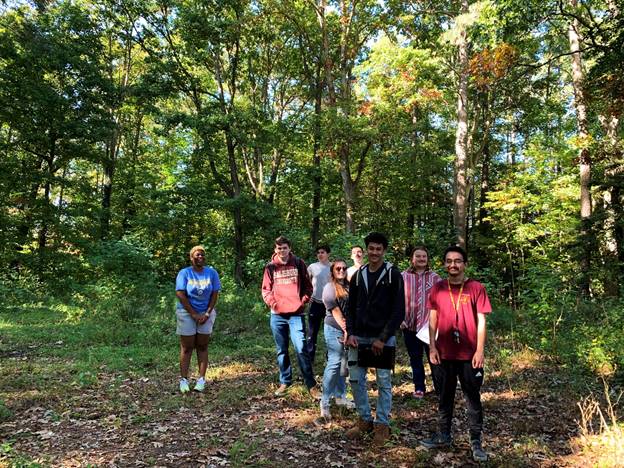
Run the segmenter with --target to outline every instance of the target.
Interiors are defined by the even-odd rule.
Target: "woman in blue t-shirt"
[[[176,309],[177,323],[177,333],[180,337],[180,380],[179,387],[182,394],[190,391],[188,375],[191,358],[194,349],[196,350],[199,370],[199,376],[194,387],[194,391],[203,391],[205,387],[205,377],[208,361],[207,347],[216,317],[216,312],[215,308],[221,287],[218,273],[211,266],[205,266],[205,250],[203,246],[194,246],[190,252],[191,266],[183,269],[178,273],[176,281],[176,294],[178,301]]]

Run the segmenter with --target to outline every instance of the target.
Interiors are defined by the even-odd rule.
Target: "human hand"
[[[345,342],[346,345],[354,348],[358,346],[358,343],[356,337],[353,335],[349,336],[348,336]]]
[[[400,329],[403,330],[407,328],[407,325],[405,321],[403,321],[400,326]]]
[[[385,343],[382,341],[378,339],[377,339],[372,343],[371,347],[373,354],[378,356],[382,354],[383,352],[384,347]]]
[[[477,350],[474,355],[472,359],[472,366],[473,368],[478,369],[483,368],[484,364],[484,352],[482,351]]]
[[[430,349],[430,359],[431,363],[435,365],[439,365],[440,363],[440,359],[439,354],[435,346],[431,346]]]

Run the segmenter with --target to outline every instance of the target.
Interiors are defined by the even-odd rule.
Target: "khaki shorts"
[[[211,313],[207,321],[200,325],[195,321],[185,309],[180,309],[176,308],[177,325],[176,334],[183,336],[192,336],[198,334],[203,334],[208,335],[212,334],[213,328],[216,318],[216,309]]]

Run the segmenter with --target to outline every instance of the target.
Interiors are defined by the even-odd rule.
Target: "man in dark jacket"
[[[350,380],[359,417],[358,424],[347,432],[347,438],[355,438],[374,430],[374,445],[382,445],[389,437],[389,418],[392,402],[391,369],[393,362],[385,368],[377,368],[376,378],[378,389],[376,417],[374,425],[368,398],[366,376],[368,368],[358,365],[358,352],[363,353],[365,345],[370,347],[373,355],[380,357],[394,355],[393,351],[396,346],[395,332],[404,319],[405,307],[403,279],[400,271],[390,263],[383,260],[388,247],[388,240],[384,234],[372,232],[365,239],[368,258],[368,263],[360,268],[351,278],[347,319],[347,344],[349,348]]]
[[[275,393],[276,397],[285,394],[288,388],[292,383],[292,369],[288,349],[288,340],[292,341],[303,378],[308,389],[314,397],[320,397],[320,393],[316,385],[311,362],[306,346],[306,332],[304,310],[304,306],[310,299],[312,292],[312,286],[305,263],[299,258],[292,254],[290,240],[282,235],[275,240],[275,246],[273,258],[265,267],[262,284],[262,296],[264,301],[270,308],[271,315],[270,323],[277,350],[277,358],[280,376],[280,385]]]

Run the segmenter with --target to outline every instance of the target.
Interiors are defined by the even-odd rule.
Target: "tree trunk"
[[[131,226],[131,222],[136,214],[135,198],[136,180],[136,167],[139,151],[139,147],[143,125],[143,113],[139,110],[137,113],[136,120],[134,126],[134,132],[132,142],[132,146],[130,149],[131,158],[130,173],[130,178],[128,182],[128,186],[125,189],[125,194],[123,206],[123,213],[122,229],[124,234],[128,232]]]
[[[453,216],[457,242],[459,246],[466,248],[467,224],[467,209],[469,185],[468,176],[468,113],[467,109],[468,101],[468,46],[467,31],[462,27],[458,43],[458,61],[459,75],[457,109],[457,125],[455,143],[455,152],[456,156],[455,163],[454,202]],[[461,13],[468,13],[468,0],[461,0]]]
[[[110,230],[111,202],[113,184],[113,180],[115,169],[115,160],[112,154],[117,149],[108,147],[107,154],[103,163],[102,197],[101,207],[102,211],[100,221],[100,238],[103,240],[107,238]],[[111,141],[111,145],[116,144]]]
[[[354,58],[357,54],[356,47],[349,43],[351,34],[351,29],[357,2],[349,3],[345,0],[340,1],[340,51],[338,75],[340,80],[340,98],[338,103],[337,93],[335,88],[326,19],[327,0],[321,0],[317,6],[317,15],[322,35],[322,53],[325,76],[325,81],[328,91],[328,104],[343,120],[348,121],[352,106],[351,85],[351,72]],[[350,166],[352,144],[343,137],[337,145],[337,153],[339,160],[345,206],[345,228],[347,232],[354,234],[356,229],[355,218],[357,185],[363,169],[366,154],[371,146],[367,143],[365,149],[360,155],[357,173],[353,178]]]
[[[590,292],[590,272],[592,245],[591,236],[591,216],[592,212],[591,193],[591,156],[586,145],[589,137],[586,102],[583,86],[584,78],[580,48],[580,40],[578,32],[578,21],[574,18],[569,26],[568,32],[572,62],[572,81],[574,92],[574,102],[577,116],[578,134],[582,147],[579,153],[580,187],[580,216],[581,226],[580,233],[581,251],[579,261],[580,272],[579,285],[579,291],[582,296],[588,296]],[[577,5],[577,0],[569,0],[569,5],[574,9]]]
[[[47,172],[46,179],[44,183],[44,190],[43,211],[41,217],[41,226],[38,235],[38,249],[40,254],[43,252],[47,244],[47,237],[49,228],[51,212],[50,205],[50,199],[52,180],[56,171],[54,164],[56,148],[56,140],[52,140],[49,156],[46,160],[47,166]]]
[[[313,191],[312,210],[311,245],[315,248],[319,243],[320,222],[321,188],[322,180],[320,149],[321,141],[321,124],[322,96],[323,82],[321,68],[321,63],[319,62],[316,69],[315,90],[315,100],[313,140]]]

